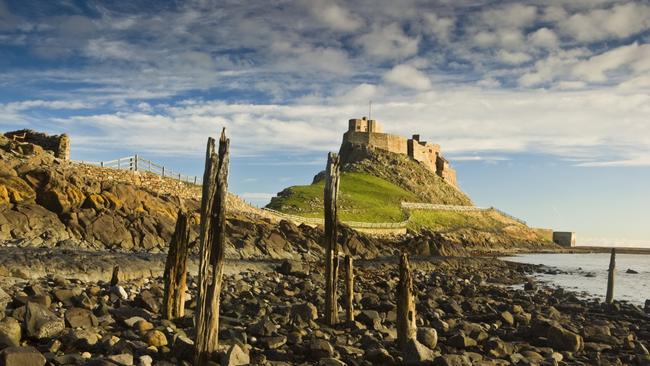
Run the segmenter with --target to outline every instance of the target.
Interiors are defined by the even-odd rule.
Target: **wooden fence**
[[[165,167],[147,159],[145,159],[136,154],[136,155],[126,157],[108,161],[92,162],[94,161],[77,161],[81,163],[93,165],[105,168],[109,168],[125,170],[149,172],[160,176],[164,178],[170,178],[197,185],[201,185],[197,176],[189,176]]]

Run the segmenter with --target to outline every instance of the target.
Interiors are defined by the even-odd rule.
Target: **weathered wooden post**
[[[119,265],[115,265],[112,273],[110,285],[113,286],[117,286],[119,283],[119,273],[120,269]]]
[[[169,250],[166,261],[164,275],[164,282],[163,315],[165,319],[171,320],[175,318],[183,317],[184,313],[184,309],[186,285],[187,263],[189,247],[190,228],[189,223],[189,214],[179,209],[175,230],[171,240]]]
[[[224,262],[225,242],[225,220],[227,197],[227,185],[229,158],[229,140],[225,137],[225,127],[220,137],[218,155],[214,147],[215,142],[213,138],[208,139],[206,155],[206,162],[203,182],[200,227],[200,261],[198,277],[198,297],[196,318],[195,361],[195,366],[205,366],[217,351],[219,323],[219,305]]]
[[[614,292],[615,274],[615,258],[616,254],[615,252],[615,248],[612,248],[611,252],[609,268],[607,287],[606,299],[606,303],[611,304],[613,301]]]
[[[349,324],[352,324],[354,321],[354,307],[353,303],[354,293],[354,283],[353,262],[353,258],[348,254],[345,258],[346,280],[346,318]]]
[[[399,268],[399,281],[397,289],[397,316],[396,320],[397,330],[397,335],[398,343],[403,351],[410,339],[415,339],[417,335],[416,320],[416,312],[414,299],[412,278],[410,266],[407,254],[403,252],[400,257]]]
[[[338,267],[339,263],[337,242],[338,234],[337,202],[339,186],[339,157],[334,153],[329,153],[326,172],[326,180],[324,190],[324,215],[326,251],[326,279],[325,320],[328,325],[332,326],[338,323],[337,281],[338,279]]]

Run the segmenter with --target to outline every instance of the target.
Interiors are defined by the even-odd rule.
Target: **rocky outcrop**
[[[447,183],[423,164],[404,155],[393,153],[370,146],[346,142],[342,144],[340,151],[342,171],[347,172],[357,172],[366,173],[389,181],[408,191],[417,195],[421,202],[455,205],[472,205],[472,200],[459,189]],[[315,181],[321,179],[321,173],[314,178]]]
[[[0,137],[0,241],[15,241],[23,245],[34,246],[54,246],[70,238],[86,242],[89,247],[116,248],[128,250],[147,250],[164,247],[170,237],[177,210],[182,205],[191,210],[198,208],[198,201],[190,199],[180,199],[171,195],[140,189],[135,185],[113,180],[101,180],[81,172],[78,165],[56,157],[51,153],[35,145]]]

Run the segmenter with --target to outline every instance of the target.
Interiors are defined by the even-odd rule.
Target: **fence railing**
[[[522,220],[503,211],[493,207],[487,207],[489,208],[472,206],[450,205],[424,203],[402,202],[401,207],[406,210],[438,210],[460,212],[473,212],[490,211],[494,211],[510,219],[520,223],[524,225],[527,225],[526,221]]]
[[[448,205],[440,204],[422,203],[406,202],[402,202],[400,206],[404,209],[432,210],[436,210],[455,211],[459,212],[468,211],[483,211],[488,209],[474,206]]]
[[[408,221],[393,223],[373,223],[367,222],[345,221],[340,221],[344,224],[356,229],[403,229],[407,227]],[[282,218],[291,221],[308,224],[317,225],[324,225],[324,219],[318,218],[309,218],[285,213],[268,208],[262,208],[262,210],[267,212],[274,216]]]
[[[107,161],[101,161],[97,162],[91,161],[77,161],[81,163],[93,165],[105,168],[119,169],[124,170],[149,172],[160,176],[164,178],[170,178],[196,185],[200,183],[197,176],[189,176],[165,167],[150,160],[143,158],[137,154],[135,155],[116,159]]]

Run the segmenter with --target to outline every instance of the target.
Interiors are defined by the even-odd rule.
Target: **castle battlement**
[[[344,135],[343,139],[343,143],[350,143],[370,146],[393,153],[406,155],[413,159],[422,163],[430,170],[442,178],[446,182],[454,186],[457,186],[455,169],[451,168],[449,163],[442,155],[440,145],[426,142],[420,140],[420,135],[414,135],[409,139],[399,135],[384,133],[382,128],[378,121],[369,119],[365,117],[359,119],[350,119],[348,130]]]

